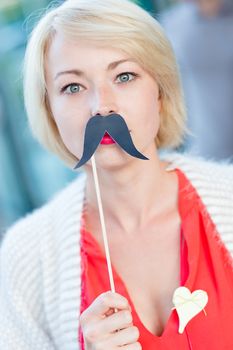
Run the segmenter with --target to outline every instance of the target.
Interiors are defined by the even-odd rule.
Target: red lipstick
[[[116,143],[115,142],[110,135],[106,132],[105,133],[100,143],[100,144],[104,145],[108,145]]]

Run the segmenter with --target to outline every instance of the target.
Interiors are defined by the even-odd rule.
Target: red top
[[[172,350],[176,349],[183,350],[233,350],[233,278],[232,259],[222,242],[211,219],[206,210],[199,196],[189,181],[181,171],[176,169],[179,180],[179,211],[181,219],[181,230],[180,285],[189,288],[191,292],[200,288],[207,292],[209,299],[205,309],[207,316],[202,311],[190,321],[182,334],[178,333],[179,322],[176,310],[172,311],[161,336],[154,335],[142,324],[127,290],[126,286],[116,271],[113,265],[113,273],[116,291],[127,298],[132,309],[133,323],[138,327],[140,334],[139,340],[144,350]],[[108,291],[110,287],[105,255],[95,238],[82,227],[81,232],[82,285],[81,312],[86,309],[99,294]],[[79,329],[79,341],[82,342],[81,332]]]

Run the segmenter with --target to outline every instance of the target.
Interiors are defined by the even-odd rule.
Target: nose
[[[108,115],[113,113],[117,113],[116,98],[113,91],[112,91],[110,86],[103,86],[96,88],[94,91],[94,95],[92,99],[92,116],[97,115],[104,115],[102,116]]]

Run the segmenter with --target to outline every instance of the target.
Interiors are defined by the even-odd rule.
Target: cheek
[[[143,101],[143,105],[144,115],[145,117],[143,122],[144,128],[148,135],[151,135],[153,139],[156,135],[158,131],[160,123],[160,114],[161,105],[160,101],[157,96],[157,91],[151,90],[146,94]]]
[[[65,145],[72,154],[78,156],[82,147],[83,138],[85,127],[85,119],[83,115],[78,111],[78,108],[70,106],[68,108],[67,105],[68,104],[53,100],[51,104],[51,108],[53,116],[61,137]]]

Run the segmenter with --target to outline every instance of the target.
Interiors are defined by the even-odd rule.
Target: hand
[[[137,342],[139,335],[139,331],[137,327],[133,326],[130,306],[126,298],[117,293],[114,293],[109,291],[98,296],[93,302],[80,316],[80,324],[82,329],[84,340],[86,350],[116,350],[121,347],[122,350],[141,350],[142,348],[139,342]]]

